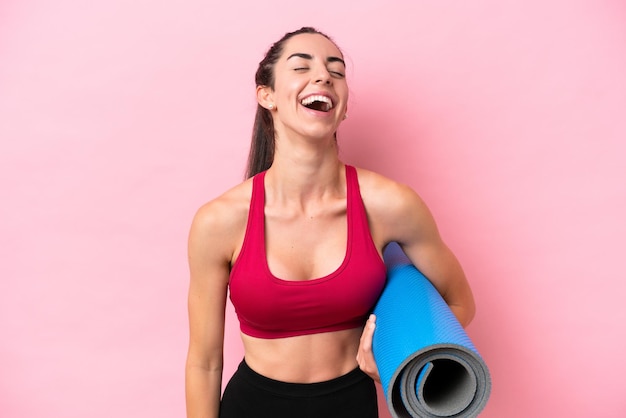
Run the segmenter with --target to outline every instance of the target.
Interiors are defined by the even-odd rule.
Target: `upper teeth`
[[[330,110],[333,106],[332,101],[328,97],[320,95],[312,95],[314,96],[309,96],[305,98],[301,101],[301,104],[306,106],[311,104],[316,101],[323,102],[327,104]]]

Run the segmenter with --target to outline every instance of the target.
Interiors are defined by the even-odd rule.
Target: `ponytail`
[[[265,109],[261,105],[257,105],[257,109],[254,122],[252,138],[247,167],[246,178],[250,178],[259,173],[268,169],[272,164],[274,156],[275,144],[273,120],[269,110]]]

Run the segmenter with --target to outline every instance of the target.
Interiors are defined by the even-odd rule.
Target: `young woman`
[[[193,221],[189,238],[190,287],[189,292],[190,341],[186,367],[187,414],[189,418],[302,417],[378,417],[374,381],[379,378],[370,346],[376,319],[369,314],[385,284],[385,269],[381,255],[388,242],[398,241],[412,262],[431,280],[462,324],[467,325],[475,314],[472,293],[457,259],[442,241],[431,214],[417,194],[409,188],[370,171],[354,168],[339,161],[336,137],[338,127],[347,115],[348,90],[342,53],[327,36],[309,27],[285,35],[272,46],[256,72],[258,106],[250,155],[247,180],[200,208]],[[239,319],[245,356],[221,397],[225,307],[228,288]]]

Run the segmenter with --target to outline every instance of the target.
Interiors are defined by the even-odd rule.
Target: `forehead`
[[[285,43],[281,59],[285,60],[294,53],[303,53],[324,58],[331,57],[329,56],[343,58],[341,51],[339,49],[334,43],[324,36],[319,34],[299,34],[291,38]]]

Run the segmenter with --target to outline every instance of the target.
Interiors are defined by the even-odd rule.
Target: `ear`
[[[257,86],[256,90],[257,102],[263,107],[267,109],[272,110],[276,108],[273,98],[273,90],[268,86]]]

